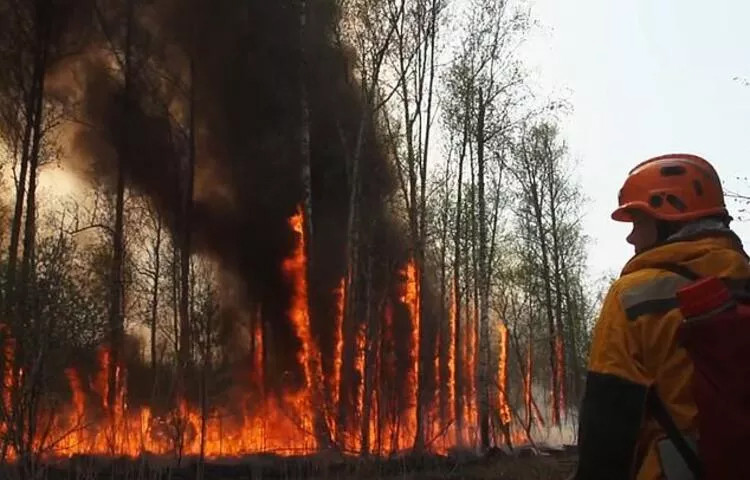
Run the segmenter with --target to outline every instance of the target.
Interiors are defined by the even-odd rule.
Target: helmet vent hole
[[[654,208],[658,208],[662,206],[663,202],[663,200],[661,196],[657,195],[652,195],[649,200],[649,202],[650,206]]]
[[[667,202],[676,209],[681,212],[684,212],[687,208],[683,201],[676,196],[671,194],[668,194],[666,198]]]
[[[668,165],[670,166],[665,166],[660,169],[661,176],[678,176],[682,175],[686,173],[686,169],[680,165]]]
[[[702,196],[703,194],[703,190],[702,185],[700,181],[696,179],[697,180],[693,180],[693,186],[695,191],[698,196]]]

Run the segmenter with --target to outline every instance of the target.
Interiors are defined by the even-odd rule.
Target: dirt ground
[[[290,480],[351,480],[356,479],[381,480],[565,480],[574,472],[577,456],[573,447],[539,450],[526,447],[510,452],[496,449],[483,456],[468,454],[443,456],[437,455],[416,456],[412,455],[387,459],[319,455],[294,457],[283,457],[272,455],[259,455],[209,462],[204,467],[202,476],[198,474],[199,469],[194,459],[184,459],[179,466],[164,458],[144,457],[137,459],[108,459],[89,457],[77,457],[47,466],[40,477],[46,480],[243,480],[269,479]],[[0,478],[10,480],[20,478],[13,467],[0,465]]]

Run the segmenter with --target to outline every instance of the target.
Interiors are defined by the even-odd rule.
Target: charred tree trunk
[[[581,314],[578,302],[573,300],[570,289],[574,288],[567,269],[569,268],[564,255],[561,258],[561,267],[564,285],[565,303],[566,307],[565,310],[569,332],[568,337],[569,348],[567,350],[570,361],[571,373],[573,378],[570,384],[570,395],[573,402],[577,402],[579,393],[581,389],[580,381],[581,375],[578,353],[577,337],[580,327],[578,321]]]
[[[299,116],[299,150],[301,162],[301,180],[303,191],[303,230],[307,240],[305,244],[307,263],[306,279],[308,285],[312,285],[315,278],[316,264],[316,259],[313,253],[315,244],[311,168],[310,137],[311,126],[308,81],[308,52],[306,46],[308,42],[308,25],[309,21],[308,0],[299,0],[299,6],[299,99],[300,103]],[[329,449],[332,445],[332,441],[326,418],[326,405],[324,387],[319,380],[312,383],[311,397],[313,412],[314,432],[319,448]],[[315,370],[322,375],[321,368],[319,364]],[[310,309],[309,315],[314,315],[314,310]]]
[[[36,102],[36,96],[41,94],[36,87],[36,82],[34,81],[29,93],[25,110],[26,116],[21,156],[19,176],[17,180],[15,204],[13,220],[11,224],[11,231],[8,260],[5,299],[5,311],[8,316],[14,315],[16,300],[15,294],[17,286],[16,272],[20,234],[23,220],[23,206],[25,198],[26,180],[29,161],[29,151],[34,120],[34,106]]]
[[[36,58],[32,90],[36,92],[34,96],[34,104],[31,117],[32,137],[30,143],[31,147],[27,160],[29,180],[24,231],[21,276],[17,283],[18,297],[16,307],[17,325],[24,329],[28,326],[31,316],[30,295],[29,291],[33,268],[36,230],[36,194],[42,137],[43,121],[44,90],[47,58],[49,45],[48,32],[50,21],[47,17],[49,7],[45,0],[37,1],[36,23],[39,30],[37,41],[39,50]]]
[[[20,165],[20,171],[17,179],[14,212],[11,228],[8,259],[5,302],[5,310],[6,316],[14,316],[18,301],[16,295],[19,281],[16,274],[23,221],[23,206],[26,199],[26,187],[28,171],[33,149],[36,148],[33,138],[39,129],[41,120],[36,113],[41,107],[39,103],[44,93],[44,78],[46,74],[46,56],[43,52],[47,47],[43,38],[45,27],[40,23],[43,19],[39,13],[43,5],[43,1],[36,1],[33,8],[36,9],[34,27],[36,35],[34,50],[35,59],[29,85],[24,85],[23,76],[20,85],[21,89],[26,91],[24,98],[24,129],[22,139]],[[20,338],[21,330],[14,330],[15,338]]]
[[[337,411],[336,443],[339,448],[345,447],[346,435],[349,425],[349,413],[353,405],[352,398],[353,383],[355,368],[357,317],[356,313],[357,297],[357,283],[359,256],[359,236],[357,232],[358,216],[356,212],[356,197],[350,197],[350,208],[355,208],[349,211],[350,231],[352,236],[348,238],[348,268],[346,282],[345,308],[342,331],[343,335],[343,346],[341,371],[339,379],[340,383]],[[351,188],[356,188],[356,182]]]
[[[479,221],[477,209],[479,201],[477,192],[478,186],[477,170],[475,166],[474,153],[472,149],[470,159],[471,193],[470,213],[471,217],[470,231],[471,245],[471,265],[472,269],[471,286],[472,316],[470,320],[473,337],[473,345],[471,346],[473,371],[471,371],[473,389],[470,393],[472,397],[472,407],[476,415],[475,422],[475,427],[481,438],[482,425],[481,420],[482,389],[480,383],[480,367],[482,362],[478,361],[480,355],[480,338],[481,334],[480,325],[481,306],[479,254]]]
[[[350,401],[350,395],[354,370],[354,363],[356,336],[356,322],[355,307],[357,299],[356,286],[359,269],[360,249],[360,205],[360,167],[362,151],[365,145],[365,132],[371,112],[367,101],[363,108],[353,152],[347,166],[347,173],[349,188],[348,213],[347,218],[345,290],[343,326],[342,330],[343,338],[342,366],[340,375],[339,396],[337,410],[337,435],[336,442],[339,448],[343,446],[344,439],[343,435],[348,423],[347,409],[351,408]]]
[[[126,34],[123,70],[124,80],[122,114],[124,128],[120,133],[119,144],[117,145],[118,155],[117,178],[115,196],[115,221],[113,239],[113,251],[111,273],[109,325],[110,333],[110,357],[108,379],[108,405],[114,405],[119,388],[117,382],[117,368],[121,360],[121,352],[124,335],[124,290],[123,279],[124,253],[124,214],[125,176],[125,165],[130,159],[130,134],[128,128],[130,123],[133,80],[132,49],[132,39],[134,16],[134,0],[128,0],[126,7]]]
[[[416,320],[420,326],[418,359],[417,412],[417,436],[415,440],[415,449],[419,451],[425,447],[427,397],[426,366],[434,362],[427,362],[430,351],[426,348],[428,329],[424,328],[425,292],[424,286],[426,275],[426,227],[427,205],[426,195],[428,158],[431,131],[435,72],[435,62],[438,8],[436,0],[432,0],[426,13],[425,24],[425,37],[423,75],[427,75],[426,106],[424,125],[420,125],[420,131],[424,130],[424,138],[422,142],[420,133],[420,150],[421,154],[419,172],[420,176],[418,213],[419,217],[417,249],[417,267],[418,315]],[[420,84],[424,85],[425,78],[421,77]],[[419,113],[420,123],[424,114]]]
[[[171,270],[170,274],[171,278],[171,302],[173,338],[173,348],[176,358],[179,356],[180,348],[179,340],[180,336],[179,308],[180,296],[180,253],[177,244],[177,237],[173,234],[171,245]],[[179,369],[179,358],[176,365]]]
[[[204,342],[202,355],[203,359],[202,363],[200,385],[200,405],[201,411],[200,434],[200,449],[197,473],[197,480],[203,480],[205,473],[205,455],[208,417],[208,385],[207,378],[211,365],[211,348],[213,311],[208,311],[204,320]]]
[[[307,34],[308,12],[307,0],[299,0],[299,53],[300,57],[299,80],[300,108],[299,145],[302,170],[301,177],[303,192],[305,236],[308,240],[308,245],[313,245],[313,221],[312,196],[311,167],[310,144],[310,115],[309,96],[307,82],[308,73],[307,64]],[[312,266],[312,256],[308,255],[308,265]]]
[[[457,447],[463,447],[464,417],[464,406],[463,359],[461,327],[462,295],[460,270],[462,262],[461,248],[462,228],[462,195],[464,162],[467,151],[469,122],[468,107],[464,113],[464,121],[461,148],[459,156],[455,221],[453,268],[454,313],[453,335],[454,349],[454,367],[453,372],[454,390],[453,394],[456,437]],[[470,101],[467,96],[466,102],[467,108]]]
[[[179,315],[180,321],[179,344],[179,375],[183,377],[188,374],[191,365],[192,351],[191,346],[192,340],[190,311],[189,306],[190,280],[191,236],[192,223],[191,219],[193,203],[194,176],[196,151],[195,124],[195,59],[191,57],[190,62],[189,118],[188,133],[188,153],[183,171],[181,186],[182,200],[180,243],[180,294]],[[180,378],[181,383],[185,378]]]
[[[20,398],[21,404],[18,414],[18,424],[20,437],[19,448],[22,472],[26,473],[29,479],[37,475],[37,455],[35,441],[37,439],[38,413],[47,343],[51,332],[45,330],[42,326],[47,319],[41,318],[32,311],[32,293],[35,274],[36,222],[36,195],[43,126],[44,83],[49,49],[51,13],[49,2],[45,0],[36,1],[35,22],[37,31],[35,68],[32,89],[36,90],[34,101],[31,147],[28,159],[29,186],[27,200],[23,242],[23,252],[20,278],[18,282],[18,296],[14,311],[16,315],[15,325],[33,338],[33,347],[23,352],[20,359],[27,373],[21,385],[15,384],[23,392]]]
[[[441,425],[447,425],[449,418],[450,379],[449,354],[452,331],[450,307],[446,306],[448,302],[453,302],[453,298],[448,298],[447,281],[448,283],[447,268],[448,218],[449,206],[449,170],[450,162],[446,162],[445,177],[445,195],[443,200],[441,220],[442,226],[440,250],[440,298],[439,335],[439,381],[438,385],[439,391],[439,416]]]
[[[161,251],[162,229],[162,219],[159,212],[155,212],[156,222],[156,236],[154,246],[154,262],[153,283],[151,295],[150,335],[151,347],[151,369],[153,374],[156,375],[157,361],[157,331],[158,313],[159,291],[159,286],[161,270]]]
[[[369,456],[371,449],[371,441],[370,430],[374,379],[376,368],[375,364],[377,339],[375,338],[377,330],[376,321],[372,314],[372,301],[373,297],[372,276],[372,271],[373,257],[371,252],[368,247],[368,255],[366,275],[366,312],[365,319],[366,323],[365,350],[364,379],[363,377],[364,386],[363,390],[364,396],[362,403],[363,407],[361,429],[362,446],[361,450],[361,454],[365,456]]]

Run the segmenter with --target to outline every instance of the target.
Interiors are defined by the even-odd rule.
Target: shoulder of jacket
[[[627,320],[632,321],[644,314],[657,313],[665,313],[677,307],[676,293],[681,288],[691,283],[689,279],[671,272],[653,268],[646,268],[623,275],[613,285],[610,292],[624,313]]]

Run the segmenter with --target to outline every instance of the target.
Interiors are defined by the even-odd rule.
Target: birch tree
[[[488,201],[487,180],[493,177],[500,182],[505,162],[507,137],[515,126],[515,119],[521,110],[523,75],[513,49],[523,37],[527,18],[513,9],[505,0],[477,0],[469,3],[466,9],[462,34],[448,77],[448,96],[446,111],[450,120],[447,125],[458,142],[458,188],[455,229],[460,232],[464,160],[468,152],[472,169],[471,181],[472,229],[471,241],[473,256],[472,264],[478,320],[477,330],[479,341],[476,399],[479,410],[478,426],[482,448],[489,448],[489,410],[490,330],[489,323],[491,283],[498,214],[498,195]],[[460,275],[460,248],[455,244],[453,273],[456,280]],[[460,431],[463,423],[462,406],[456,403],[457,427]],[[456,345],[460,344],[460,331],[456,329]],[[457,391],[461,386],[458,377],[455,382]],[[456,365],[453,371],[460,372],[462,366]],[[460,303],[460,291],[454,284]],[[495,192],[502,187],[498,183]]]
[[[392,69],[396,90],[393,103],[389,103],[391,115],[386,117],[386,126],[397,168],[402,199],[406,208],[409,230],[411,255],[414,260],[417,274],[418,305],[414,328],[420,333],[415,347],[417,376],[415,451],[423,450],[425,445],[425,369],[427,362],[425,329],[421,327],[425,303],[424,281],[425,277],[428,164],[430,156],[431,135],[436,113],[435,88],[438,67],[437,55],[440,32],[445,5],[445,0],[402,0],[390,2],[390,17],[395,26],[395,48],[389,54],[387,60]]]
[[[550,383],[550,414],[552,423],[559,424],[566,409],[568,384],[571,377],[575,395],[580,390],[581,372],[580,332],[587,308],[582,286],[585,263],[585,238],[581,232],[580,217],[581,196],[578,187],[568,175],[567,151],[564,144],[560,142],[556,126],[549,122],[541,122],[526,129],[515,152],[512,171],[518,183],[519,192],[518,217],[524,255],[530,272],[535,272],[532,285],[540,294],[539,308],[543,313],[547,331],[548,376]],[[573,375],[568,374],[568,361]]]

